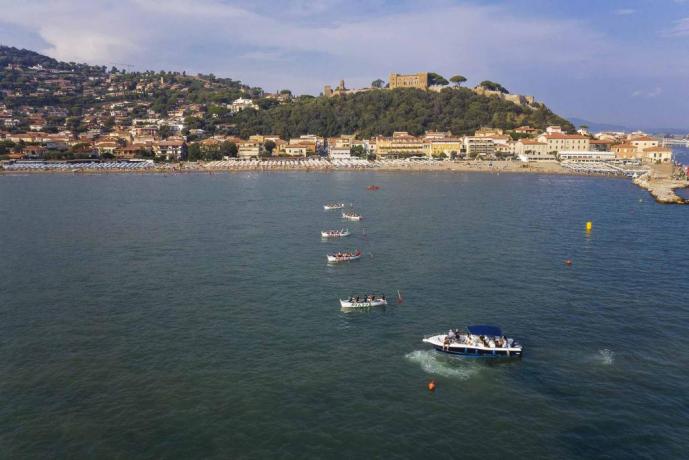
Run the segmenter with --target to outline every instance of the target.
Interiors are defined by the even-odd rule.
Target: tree
[[[366,153],[364,147],[361,145],[356,145],[351,147],[350,151],[350,155],[356,157],[360,157],[358,158],[364,157]]]
[[[429,86],[441,85],[444,86],[448,84],[448,81],[442,76],[438,74],[433,72],[429,72],[428,75],[428,82]]]
[[[461,86],[461,84],[467,81],[466,77],[465,77],[461,75],[456,75],[452,77],[451,76],[450,81],[456,84],[457,87]]]
[[[272,153],[275,148],[276,148],[276,144],[274,141],[270,140],[266,140],[264,143],[264,148],[268,155],[266,156],[272,156]]]
[[[187,155],[188,162],[189,161],[197,161],[201,159],[202,159],[203,155],[200,144],[198,143],[193,143],[188,146]]]
[[[386,82],[381,79],[376,79],[371,83],[371,87],[380,89],[384,87],[385,83]]]
[[[480,82],[479,86],[492,91],[498,91],[508,95],[509,91],[504,87],[501,84],[487,80]]]
[[[222,156],[232,157],[236,157],[238,152],[238,148],[236,144],[232,142],[228,141],[224,141],[219,145],[219,149]]]

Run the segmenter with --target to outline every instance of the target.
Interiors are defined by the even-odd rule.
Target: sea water
[[[285,172],[200,175],[54,175],[0,176],[0,443],[4,457],[181,458],[354,458],[509,457],[530,458],[621,457],[682,458],[689,449],[689,352],[687,348],[689,254],[686,233],[689,223],[687,208],[659,205],[628,180],[585,177],[466,173]],[[492,364],[436,354],[420,341],[424,336],[471,324],[496,324],[525,345],[523,360]],[[370,292],[395,298],[399,289],[405,302],[365,311],[342,312],[337,299]],[[342,222],[339,211],[323,212],[327,201],[351,202],[364,221]],[[326,264],[325,253],[358,248],[366,254],[362,260],[333,266]],[[347,239],[323,242],[319,231],[346,227],[354,233]],[[438,383],[434,394],[425,387],[431,378]]]

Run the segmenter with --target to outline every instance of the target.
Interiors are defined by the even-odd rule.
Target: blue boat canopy
[[[496,326],[484,325],[472,325],[467,328],[470,333],[474,335],[497,336],[502,336],[502,332],[500,328]]]

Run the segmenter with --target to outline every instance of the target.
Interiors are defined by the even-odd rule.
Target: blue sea
[[[280,172],[201,175],[0,175],[0,451],[3,458],[684,458],[689,450],[688,244],[689,208],[656,204],[648,194],[624,179],[479,173]],[[522,360],[492,364],[438,355],[421,342],[422,336],[472,324],[495,324],[526,346]],[[372,292],[394,297],[399,289],[405,303],[366,311],[342,312],[337,298]],[[343,222],[337,212],[324,212],[322,204],[333,199],[349,203],[365,217],[362,222]],[[366,254],[360,261],[328,267],[327,252],[357,248]],[[354,235],[341,241],[321,242],[320,230],[348,227]],[[427,391],[428,381],[436,380],[436,392]],[[379,192],[366,191],[369,184],[380,185]]]

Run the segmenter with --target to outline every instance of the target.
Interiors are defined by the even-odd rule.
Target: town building
[[[389,89],[404,88],[415,88],[424,90],[428,89],[429,85],[428,72],[421,72],[414,74],[403,74],[391,73],[389,76]]]
[[[523,126],[516,128],[514,131],[515,133],[533,135],[537,133],[539,131],[535,128],[532,128],[528,126]]]
[[[237,113],[243,110],[249,109],[258,110],[259,108],[257,104],[253,100],[246,98],[238,98],[228,105],[230,112]]]
[[[641,156],[642,161],[654,163],[670,163],[672,160],[672,151],[669,147],[656,146],[654,147],[645,148]]]
[[[180,139],[170,139],[153,143],[153,152],[156,158],[161,158],[170,161],[177,161],[185,157],[186,151],[186,143]]]
[[[531,139],[521,139],[514,143],[514,153],[522,159],[526,158],[529,161],[533,161],[556,160],[555,155],[554,155],[548,151],[548,144]]]
[[[464,136],[464,149],[466,153],[470,158],[481,157],[491,157],[495,155],[496,147],[492,139],[488,137],[478,136]]]
[[[629,160],[637,158],[637,151],[635,146],[629,143],[625,143],[623,144],[618,144],[611,147],[611,150],[614,154],[617,159]]]
[[[329,139],[328,142],[328,157],[332,159],[346,159],[351,158],[351,150],[353,146],[354,139],[354,135],[342,135],[342,136]]]
[[[462,137],[457,137],[449,136],[441,139],[433,139],[427,142],[427,152],[432,157],[441,157],[445,156],[449,158],[452,158],[461,152],[464,144]]]
[[[596,139],[590,139],[590,150],[597,151],[611,151],[611,148],[615,141],[610,140]]]
[[[313,153],[313,145],[305,143],[291,143],[284,146],[281,153],[285,155],[294,157],[296,156],[301,157],[305,157]]]
[[[376,149],[376,156],[383,158],[401,158],[413,156],[422,156],[427,155],[427,143],[422,139],[412,135],[407,132],[402,131],[393,133],[392,137],[384,137],[380,136],[375,139]]]
[[[246,159],[257,158],[260,156],[262,149],[262,143],[253,141],[245,141],[238,144],[237,143],[238,149],[237,157],[240,159]]]
[[[640,136],[636,137],[632,137],[629,142],[636,147],[637,152],[642,153],[649,148],[658,147],[659,143],[658,139],[652,137],[646,136]]]
[[[590,138],[577,134],[564,134],[555,132],[550,134],[543,134],[538,137],[538,141],[548,145],[548,152],[573,151],[586,151],[590,150]]]

